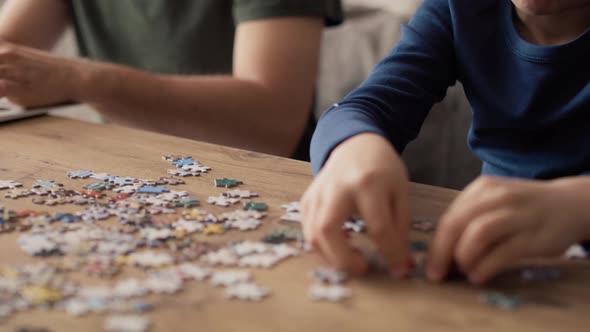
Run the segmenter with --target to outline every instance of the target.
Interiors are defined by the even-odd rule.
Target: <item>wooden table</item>
[[[311,253],[283,263],[272,270],[254,270],[256,281],[273,289],[272,297],[260,303],[223,300],[222,290],[210,287],[207,283],[188,283],[184,291],[175,296],[156,296],[157,308],[148,315],[152,318],[154,331],[463,331],[589,331],[590,267],[583,262],[563,263],[564,276],[562,281],[531,285],[523,285],[513,282],[497,282],[490,289],[509,291],[526,296],[545,297],[548,303],[557,303],[566,306],[526,305],[514,312],[508,312],[479,304],[478,297],[485,290],[462,283],[435,285],[422,280],[394,281],[383,275],[374,275],[348,282],[354,295],[351,300],[338,304],[312,302],[307,294],[311,282],[307,275],[318,263]],[[269,215],[262,230],[253,233],[233,232],[208,241],[225,242],[236,239],[259,239],[262,234],[281,224],[279,220],[281,204],[298,199],[312,179],[309,165],[305,163],[167,136],[118,127],[89,124],[55,117],[45,117],[0,126],[0,179],[18,180],[28,186],[36,179],[53,179],[73,189],[80,189],[85,180],[71,180],[66,177],[67,170],[85,169],[138,178],[159,178],[171,166],[160,158],[166,154],[187,154],[213,168],[212,172],[199,178],[189,178],[183,188],[202,201],[209,196],[224,191],[211,185],[215,177],[231,177],[245,181],[244,188],[258,192],[262,200],[270,205]],[[103,315],[89,315],[82,318],[73,318],[60,311],[35,310],[17,315],[0,325],[0,331],[11,331],[18,325],[48,326],[53,331],[82,331],[101,330]],[[416,218],[436,219],[457,193],[450,190],[415,184],[413,188],[413,210]],[[18,234],[0,234],[0,258],[3,263],[12,264],[44,260],[28,257],[17,248],[15,241]],[[2,204],[15,210],[35,208],[28,199],[12,200],[0,198]],[[74,207],[60,207],[47,209],[53,213]],[[206,206],[207,210],[217,213],[225,210]],[[92,280],[94,284],[101,282],[111,284],[113,280]]]

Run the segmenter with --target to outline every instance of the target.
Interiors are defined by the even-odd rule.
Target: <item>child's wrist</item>
[[[590,241],[590,177],[583,177],[572,177],[555,180],[552,184],[555,189],[555,197],[561,197],[561,198],[565,204],[561,207],[565,209],[565,215],[570,216],[569,218],[574,225],[570,225],[576,232],[576,242]]]

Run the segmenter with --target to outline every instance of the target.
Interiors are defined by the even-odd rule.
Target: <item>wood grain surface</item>
[[[259,304],[225,300],[220,289],[211,287],[206,283],[191,282],[177,295],[152,297],[156,304],[155,310],[147,314],[153,320],[152,331],[307,331],[569,331],[588,331],[590,307],[590,266],[584,262],[551,262],[564,268],[561,281],[529,285],[508,277],[502,278],[484,289],[470,286],[463,282],[432,284],[418,278],[397,282],[382,274],[375,274],[349,281],[354,296],[349,300],[338,304],[312,302],[308,296],[308,287],[312,284],[307,274],[320,262],[312,253],[285,261],[272,270],[253,270],[257,282],[272,289],[272,296]],[[205,209],[218,214],[228,210],[207,205],[206,198],[224,191],[213,186],[213,179],[221,177],[237,178],[245,183],[241,188],[260,193],[260,200],[270,204],[269,215],[261,229],[255,232],[232,232],[216,237],[195,236],[206,241],[222,243],[239,239],[258,239],[274,227],[282,225],[280,205],[298,199],[312,179],[309,164],[291,160],[120,127],[91,124],[49,116],[0,126],[0,179],[20,181],[28,188],[35,179],[49,179],[63,183],[67,188],[78,189],[91,180],[70,180],[66,175],[67,170],[84,169],[140,178],[157,178],[165,175],[170,165],[160,158],[166,154],[187,154],[214,170],[200,177],[186,179],[187,184],[176,188],[187,191],[202,202]],[[36,310],[18,314],[0,324],[0,331],[14,331],[17,326],[43,326],[55,331],[93,331],[102,329],[104,315],[90,315],[79,318],[70,317],[60,310]],[[415,218],[436,220],[457,193],[448,189],[412,184],[413,213]],[[515,293],[533,301],[512,312],[499,310],[479,303],[479,294],[490,289]],[[16,245],[17,234],[0,234],[0,259],[3,264],[17,264],[44,260],[26,256]],[[40,209],[27,198],[16,200],[2,198],[0,203],[12,209]],[[88,284],[113,284],[115,280],[101,280],[72,275]],[[75,211],[80,207],[45,208],[51,212]],[[134,271],[125,271],[122,276],[132,275]]]

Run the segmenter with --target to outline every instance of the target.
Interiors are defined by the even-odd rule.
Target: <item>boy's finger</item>
[[[428,278],[433,281],[439,281],[443,279],[448,272],[452,264],[456,246],[464,231],[471,219],[457,219],[444,215],[441,219],[438,226],[428,254],[426,270]]]
[[[9,92],[12,83],[7,80],[3,79],[0,79],[0,98],[5,97]]]
[[[301,206],[302,220],[302,225],[304,237],[305,241],[309,244],[313,246],[312,240],[313,234],[313,223],[318,221],[314,217],[317,212],[317,206],[319,206],[317,203],[321,200],[321,196],[307,193],[303,197]]]
[[[522,256],[522,239],[518,237],[512,237],[498,244],[486,255],[481,260],[472,270],[467,273],[469,277],[470,282],[477,285],[483,284],[491,279],[499,273],[505,270],[516,263]]]
[[[486,193],[482,194],[473,190],[467,190],[460,194],[452,203],[443,216],[440,221],[441,225],[452,220],[455,222],[462,224],[468,223],[477,217],[482,215],[487,212],[495,210],[498,205],[497,200],[492,196],[488,196]]]
[[[3,80],[16,80],[16,74],[14,70],[11,66],[5,65],[0,65],[0,79]]]
[[[320,249],[322,257],[327,260],[329,264],[337,269],[349,272],[355,275],[360,275],[366,272],[367,268],[367,262],[357,249],[356,251],[351,244],[347,235],[341,226],[329,228],[318,237],[317,245]]]
[[[366,270],[366,262],[359,252],[352,247],[346,234],[342,227],[344,223],[354,212],[351,208],[352,204],[348,204],[342,200],[332,200],[332,203],[324,204],[318,208],[317,220],[313,225],[313,237],[323,256],[336,268],[350,272],[354,274],[363,274]]]
[[[409,188],[405,188],[403,191],[399,190],[395,196],[394,209],[394,215],[397,217],[395,221],[400,231],[401,238],[404,245],[402,250],[406,250],[404,255],[410,255],[409,246],[407,245],[409,242],[409,227],[411,219],[410,202],[410,197]]]
[[[405,271],[399,271],[400,267],[407,267],[407,242],[404,242],[404,238],[399,228],[396,223],[391,200],[389,196],[376,194],[370,195],[365,194],[359,196],[358,201],[359,212],[367,224],[367,230],[369,235],[376,245],[378,250],[383,256],[392,272],[397,272],[395,277],[402,277]]]
[[[485,214],[468,224],[457,245],[454,256],[462,271],[467,272],[480,262],[490,248],[497,244],[504,239],[513,234],[514,228],[514,223],[510,223],[509,212],[500,210]]]

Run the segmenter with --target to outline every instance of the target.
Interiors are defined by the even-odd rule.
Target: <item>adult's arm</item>
[[[38,50],[0,42],[0,95],[24,106],[38,106],[73,101],[91,104],[108,119],[121,124],[226,145],[285,156],[292,156],[302,135],[311,110],[316,80],[323,22],[321,16],[296,16],[251,20],[239,24],[236,33],[233,76],[190,76],[154,74],[122,66],[86,60],[63,59]]]
[[[60,37],[67,26],[69,21],[69,16],[66,0],[7,0],[0,11],[0,40],[11,43],[46,50],[51,49]]]
[[[81,86],[75,99],[91,104],[101,111],[104,116],[118,123],[196,139],[289,157],[294,151],[301,137],[312,107],[317,72],[323,21],[318,17],[285,17],[250,21],[239,24],[236,34],[234,57],[234,71],[232,76],[180,76],[158,75],[119,66],[99,64],[89,66],[83,70]]]

